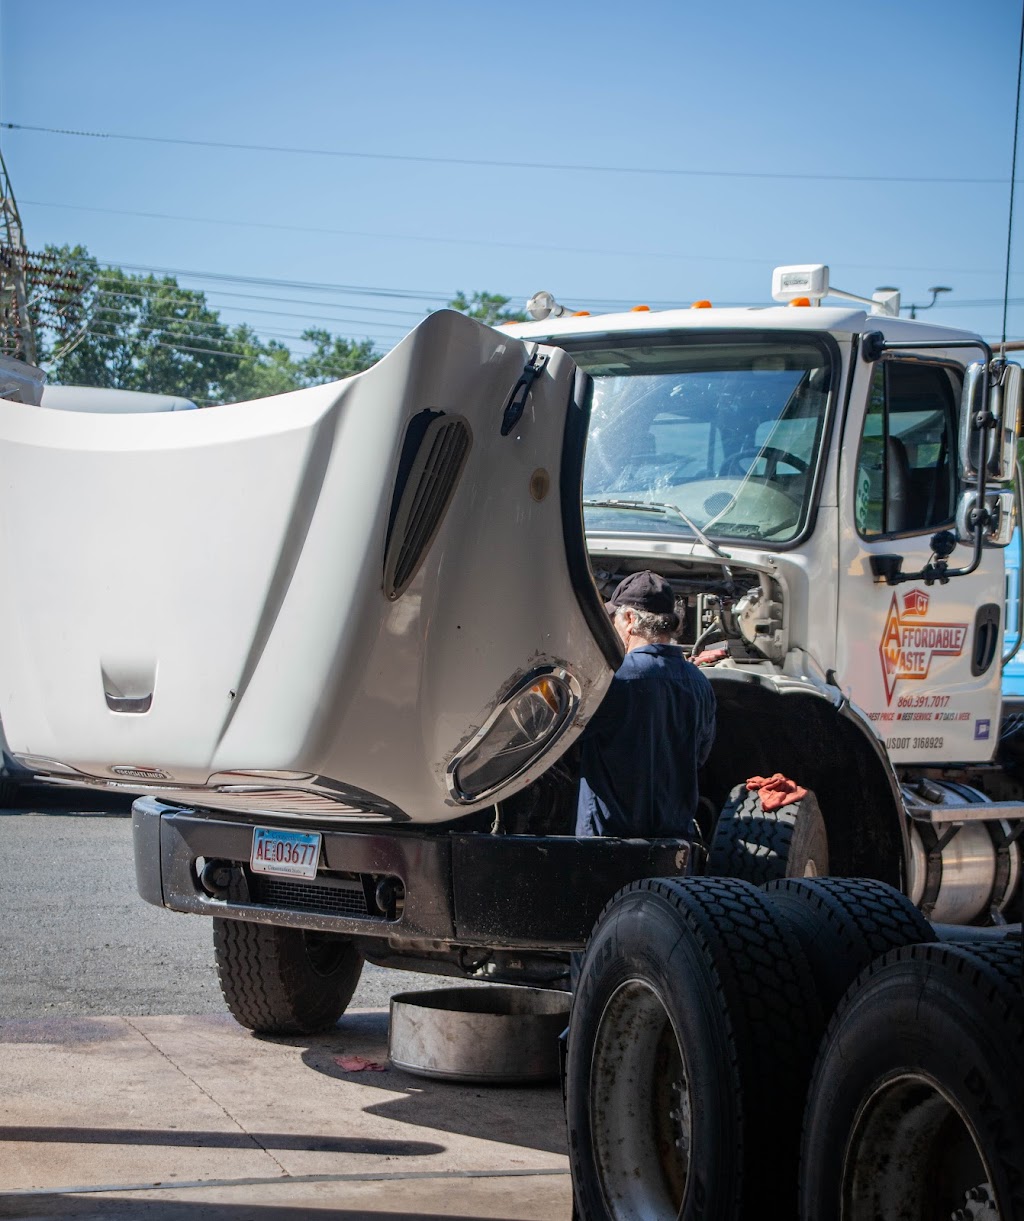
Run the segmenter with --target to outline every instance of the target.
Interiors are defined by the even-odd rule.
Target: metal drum
[[[394,1066],[422,1076],[489,1084],[545,1082],[559,1077],[558,1037],[567,1025],[571,997],[566,992],[515,987],[494,986],[450,988],[395,995],[390,1001],[389,1058]]]

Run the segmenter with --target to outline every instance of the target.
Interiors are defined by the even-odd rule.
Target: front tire
[[[739,785],[732,790],[716,822],[705,872],[710,875],[741,878],[756,885],[791,877],[821,877],[829,874],[829,855],[826,828],[816,796],[810,791],[801,799],[772,811],[763,810],[757,790],[747,791],[745,785]]]
[[[648,879],[624,889],[608,904],[590,938],[570,1016],[566,1104],[572,1174],[579,1215],[589,1221],[696,1221],[731,1221],[760,1215],[768,1183],[778,1216],[794,1216],[799,1122],[805,1085],[822,1024],[808,970],[800,948],[759,891],[736,879]]]
[[[971,943],[916,945],[892,952],[871,965],[843,1000],[823,1045],[808,1097],[801,1164],[800,1215],[804,1221],[869,1221],[893,1217],[913,1221],[958,1216],[1010,1220],[1024,1216],[1024,1002],[1019,988],[1020,945],[1011,941],[996,945]]]
[[[257,1033],[280,1035],[304,1035],[330,1030],[343,1014],[355,990],[364,961],[350,940],[333,935],[244,921],[213,918],[213,935],[215,958],[221,989],[229,1011],[239,1024]]]

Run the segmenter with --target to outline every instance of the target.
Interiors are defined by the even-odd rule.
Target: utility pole
[[[21,222],[6,166],[0,152],[0,350],[33,365],[37,364],[32,322],[29,314],[26,275],[29,259],[28,252],[25,246]]]

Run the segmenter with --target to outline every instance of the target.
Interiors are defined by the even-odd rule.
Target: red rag
[[[334,1056],[334,1062],[344,1071],[349,1072],[366,1071],[383,1072],[387,1071],[387,1065],[369,1060],[357,1055]]]
[[[757,790],[764,811],[771,812],[800,800],[807,795],[807,790],[781,773],[775,773],[769,777],[753,776],[746,781],[747,791]]]

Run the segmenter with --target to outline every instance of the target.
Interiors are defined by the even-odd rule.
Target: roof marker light
[[[632,307],[630,312],[649,312],[651,308],[647,305],[639,304]]]
[[[590,316],[591,312],[587,310],[574,311],[570,316],[575,317],[581,317]]]
[[[788,305],[791,307],[807,307],[811,306],[811,298],[804,296],[806,297],[797,297],[789,300]]]
[[[695,309],[713,308],[710,300],[704,299],[700,299],[692,303],[690,308]]]

